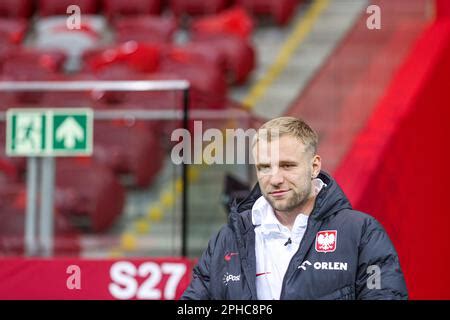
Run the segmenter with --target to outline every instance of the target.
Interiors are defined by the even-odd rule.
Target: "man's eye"
[[[258,169],[258,171],[262,172],[266,172],[270,171],[270,167],[268,166],[259,166]]]
[[[295,166],[296,165],[290,164],[286,164],[281,167],[286,168],[291,168]]]

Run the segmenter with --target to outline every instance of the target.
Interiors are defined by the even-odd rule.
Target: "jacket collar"
[[[254,229],[255,227],[252,222],[252,206],[262,194],[257,183],[248,196],[239,204],[234,202],[231,208],[229,219],[230,228],[234,230],[243,269],[251,293],[253,298],[257,300],[256,285],[256,276],[255,235]],[[340,188],[331,176],[324,172],[321,172],[318,177],[328,186],[324,186],[317,196],[313,210],[308,220],[308,226],[303,241],[305,245],[300,245],[299,250],[293,258],[296,259],[295,263],[290,263],[291,270],[299,262],[303,260],[311,244],[314,240],[315,235],[322,225],[323,219],[339,211],[347,208],[352,209],[349,202]]]
[[[309,219],[322,220],[330,216],[343,209],[351,209],[350,203],[345,195],[334,179],[328,174],[328,173],[321,171],[318,177],[326,184],[322,189],[317,196],[313,210]],[[231,208],[229,223],[231,228],[241,234],[245,234],[250,230],[254,230],[254,226],[252,220],[251,210],[256,200],[262,196],[262,195],[259,185],[257,183],[247,197],[239,203],[234,202]]]

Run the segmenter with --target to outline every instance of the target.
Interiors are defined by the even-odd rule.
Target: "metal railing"
[[[142,92],[159,91],[183,91],[183,112],[171,112],[167,110],[157,110],[132,112],[104,111],[94,111],[94,118],[105,119],[120,119],[131,115],[137,119],[183,119],[183,129],[188,129],[189,109],[189,82],[182,80],[172,81],[8,81],[0,82],[0,92],[11,92],[82,91],[94,90],[109,91],[138,91]],[[53,208],[54,176],[54,157],[29,157],[27,167],[27,201],[25,227],[25,249],[27,256],[35,255],[38,249],[36,243],[42,247],[42,256],[51,256],[53,252],[54,223]],[[182,197],[182,241],[181,256],[187,256],[187,225],[188,221],[187,212],[187,187],[187,164],[182,164],[182,173],[183,188]],[[40,176],[43,199],[42,197],[40,209],[39,240],[36,234],[37,212],[36,204],[37,198],[38,180]],[[0,116],[0,121],[5,121],[6,117],[4,111]],[[39,162],[41,162],[41,174],[38,174]]]

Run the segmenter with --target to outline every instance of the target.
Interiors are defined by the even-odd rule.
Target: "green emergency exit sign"
[[[6,153],[10,156],[67,156],[92,155],[93,125],[93,113],[91,109],[83,108],[71,109],[59,108],[57,109],[9,109],[7,112]]]

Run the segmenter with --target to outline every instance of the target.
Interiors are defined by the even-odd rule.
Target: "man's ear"
[[[314,155],[312,159],[312,179],[317,178],[318,174],[319,175],[321,168],[321,157],[318,155]]]

